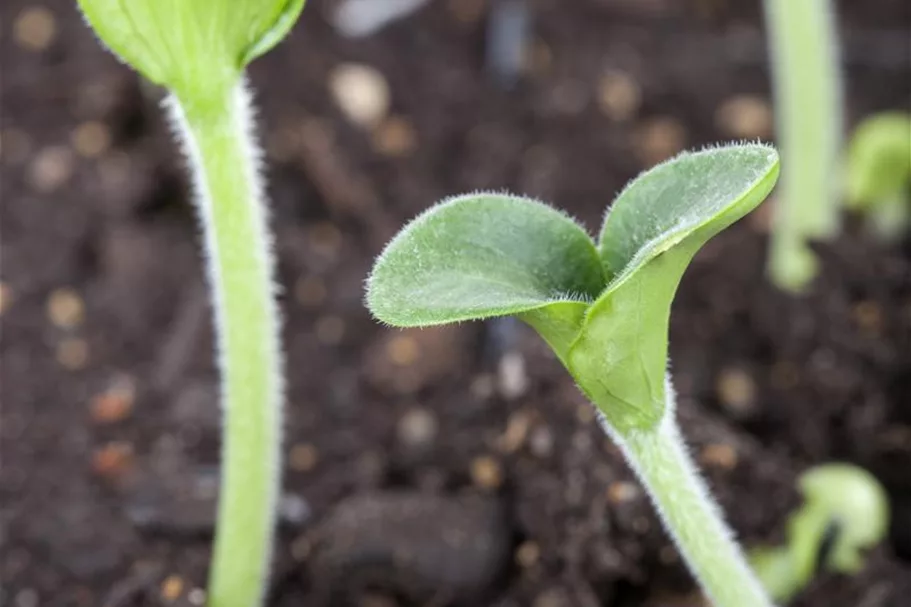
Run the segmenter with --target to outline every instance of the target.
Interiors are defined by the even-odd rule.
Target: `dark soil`
[[[441,0],[366,40],[344,40],[327,24],[325,3],[312,1],[290,39],[252,67],[271,179],[289,375],[283,520],[273,571],[272,605],[434,605],[559,606],[699,604],[678,557],[617,451],[594,424],[591,410],[541,342],[525,328],[508,322],[401,333],[374,324],[362,306],[362,282],[375,255],[397,226],[444,195],[480,188],[506,188],[554,201],[596,230],[605,204],[638,171],[676,149],[736,137],[718,111],[734,95],[769,96],[758,2],[591,0],[530,2],[534,41],[529,69],[511,90],[497,86],[484,70],[485,1]],[[200,604],[209,555],[219,428],[211,339],[194,218],[182,170],[152,90],[102,50],[68,1],[49,2],[57,32],[43,51],[26,49],[14,27],[26,1],[4,0],[2,7],[2,398],[2,603],[17,607]],[[792,297],[764,280],[768,209],[724,232],[699,255],[683,282],[673,311],[671,348],[684,432],[739,537],[748,545],[780,540],[797,473],[811,465],[832,460],[853,461],[874,471],[891,488],[896,521],[892,536],[853,578],[823,574],[796,604],[817,607],[906,605],[911,586],[911,242],[877,243],[852,218],[842,238],[822,247],[822,274],[805,297]],[[911,5],[900,0],[841,1],[848,83],[846,103],[851,124],[872,111],[909,106]],[[326,87],[329,69],[347,60],[379,68],[392,88],[392,112],[413,126],[414,148],[395,155],[343,118]],[[597,99],[604,72],[628,73],[642,94],[628,119],[604,114]],[[760,113],[754,134],[768,134]]]

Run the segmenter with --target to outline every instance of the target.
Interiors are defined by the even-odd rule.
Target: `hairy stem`
[[[714,605],[718,607],[770,607],[772,603],[748,565],[746,559],[725,522],[704,481],[700,476],[683,442],[674,418],[674,393],[669,380],[666,387],[667,403],[664,418],[655,430],[647,431],[630,431],[622,434],[611,428],[602,416],[601,421],[605,430],[621,448],[646,489],[666,528],[672,536],[685,561]]]
[[[765,0],[764,5],[771,52],[777,134],[783,166],[779,197],[770,252],[770,277],[780,287],[797,290],[804,286],[816,273],[816,259],[808,245],[808,239],[832,236],[838,228],[837,168],[842,131],[841,74],[838,63],[837,38],[832,0]]]
[[[194,180],[197,207],[204,233],[209,280],[213,295],[220,368],[222,375],[223,437],[220,492],[214,553],[211,567],[208,606],[213,607],[252,607],[262,602],[270,559],[280,467],[282,380],[278,316],[273,295],[273,264],[265,216],[265,203],[259,176],[258,151],[253,140],[250,97],[242,82],[203,105],[184,103],[173,97],[169,102],[177,134],[184,144]]]

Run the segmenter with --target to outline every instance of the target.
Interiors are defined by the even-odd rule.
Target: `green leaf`
[[[664,381],[667,362],[667,338],[670,307],[679,282],[692,257],[707,240],[760,204],[771,190],[778,176],[778,155],[772,147],[755,144],[722,147],[679,156],[639,176],[620,194],[607,216],[601,234],[599,252],[610,284],[588,311],[580,336],[569,352],[569,368],[582,389],[618,430],[653,427],[663,416],[666,399]]]
[[[204,99],[213,88],[219,93],[236,82],[246,64],[270,49],[284,37],[296,21],[306,0],[79,0],[79,4],[88,21],[99,37],[115,54],[154,83],[167,87],[188,101]]]
[[[852,206],[859,208],[875,205],[881,201],[890,199],[911,185],[911,115],[899,112],[884,112],[864,120],[855,130],[849,145],[847,159],[847,197]]]
[[[911,223],[911,115],[899,112],[885,112],[866,119],[856,128],[849,145],[846,162],[846,198],[850,207],[870,214],[875,229],[882,236],[889,239],[899,236]]]
[[[534,326],[559,353],[564,352],[576,334],[585,309],[604,287],[605,280],[594,244],[584,230],[565,215],[541,203],[525,198],[496,194],[480,193],[453,198],[432,208],[414,220],[395,237],[378,259],[367,284],[367,305],[376,318],[391,325],[402,327],[423,326],[517,314]]]
[[[368,282],[367,303],[375,317],[394,326],[422,326],[515,314],[533,326],[548,342],[583,390],[618,431],[655,426],[664,414],[668,323],[671,302],[686,265],[706,240],[759,204],[770,191],[778,175],[778,156],[772,148],[756,144],[731,146],[680,156],[638,177],[621,193],[605,222],[598,251],[584,231],[567,217],[542,204],[522,198],[490,194],[469,195],[447,201],[414,220],[390,244],[381,255]]]
[[[751,553],[751,563],[767,590],[775,600],[787,602],[803,588],[809,585],[820,568],[847,574],[856,574],[863,565],[863,552],[879,543],[887,533],[889,521],[889,506],[886,491],[872,474],[861,468],[847,464],[832,463],[814,467],[800,476],[798,485],[804,497],[803,504],[789,516],[786,529],[787,543],[779,547],[765,546],[755,548]],[[829,533],[833,533],[831,548],[826,555],[819,554]],[[818,562],[821,557],[827,558],[823,563]]]
[[[789,522],[788,534],[792,545],[806,542],[802,519],[820,517],[836,524],[837,535],[828,559],[823,565],[830,570],[850,574],[857,573],[863,565],[863,551],[874,546],[884,538],[888,530],[890,515],[888,497],[885,490],[875,477],[864,469],[848,464],[826,464],[812,469],[802,475],[799,480],[800,489],[804,496],[805,505]]]

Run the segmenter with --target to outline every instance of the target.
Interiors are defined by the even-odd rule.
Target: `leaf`
[[[773,148],[758,143],[711,148],[693,153],[685,153],[655,167],[637,177],[623,190],[607,213],[599,238],[599,250],[608,276],[618,280],[631,273],[659,254],[671,248],[701,227],[712,224],[718,227],[705,240],[748,212],[764,199],[749,196],[752,190],[777,174],[778,155]]]
[[[873,227],[880,236],[887,240],[896,240],[911,223],[911,115],[900,112],[883,112],[866,119],[857,126],[851,139],[846,157],[845,178],[846,201],[850,207],[869,214]]]
[[[604,221],[599,245],[600,255],[610,284],[589,309],[579,337],[568,354],[569,369],[584,392],[597,405],[616,429],[651,428],[663,417],[666,398],[664,382],[667,359],[667,338],[670,307],[678,284],[692,257],[706,241],[757,206],[770,193],[778,174],[778,155],[770,146],[753,144],[729,146],[681,155],[639,176],[620,194]]]
[[[605,281],[595,246],[582,228],[565,215],[541,203],[525,198],[489,193],[479,193],[454,198],[433,207],[414,220],[394,238],[379,257],[367,286],[367,305],[377,319],[398,327],[424,326],[516,314],[533,325],[558,352],[564,351],[575,336],[586,307],[603,289]]]
[[[811,541],[805,536],[810,535],[803,529],[805,513],[812,512],[837,525],[837,534],[827,560],[823,565],[829,570],[849,574],[856,574],[863,566],[863,552],[873,547],[885,538],[888,533],[890,516],[888,495],[876,477],[864,469],[848,464],[831,463],[814,467],[800,476],[799,485],[805,501],[804,507],[789,519],[788,530],[789,541],[794,545]]]
[[[166,87],[182,96],[185,102],[203,99],[212,94],[213,89],[219,92],[235,83],[246,64],[278,43],[292,27],[303,8],[305,0],[79,0],[79,4],[87,20],[101,40],[120,58],[153,82]]]
[[[864,120],[855,130],[848,148],[846,172],[847,201],[855,208],[871,206],[894,197],[911,185],[911,123],[911,115],[899,112],[883,112]]]

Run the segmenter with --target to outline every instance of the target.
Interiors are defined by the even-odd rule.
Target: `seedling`
[[[399,327],[418,327],[512,315],[528,323],[543,337],[599,412],[603,428],[621,448],[642,481],[690,567],[716,605],[727,607],[758,607],[770,604],[720,515],[681,440],[674,414],[675,399],[667,366],[669,312],[676,288],[689,261],[707,240],[756,207],[768,194],[779,175],[778,157],[774,149],[758,144],[743,144],[684,154],[637,177],[617,198],[604,220],[597,246],[575,221],[538,201],[495,193],[478,193],[447,199],[415,219],[393,239],[378,259],[367,284],[367,305],[378,320]]]
[[[802,290],[817,272],[817,261],[808,241],[833,237],[839,228],[839,184],[832,177],[837,171],[842,135],[842,89],[834,11],[831,0],[764,0],[772,63],[777,137],[780,148],[784,172],[776,206],[769,261],[770,278],[780,287],[794,291]]]
[[[847,155],[846,188],[848,206],[869,214],[876,231],[885,238],[891,239],[900,235],[911,222],[911,115],[899,112],[885,112],[868,118],[857,126],[849,143]]]
[[[818,570],[822,569],[833,572],[855,574],[863,567],[864,551],[874,546],[884,538],[889,525],[889,506],[886,491],[871,474],[860,468],[846,464],[825,464],[806,471],[797,481],[805,501],[788,519],[786,530],[786,544],[782,546],[757,548],[751,555],[751,560],[762,582],[775,600],[787,602],[809,583]]]
[[[81,9],[98,36],[119,58],[170,93],[166,103],[177,138],[183,145],[195,186],[195,201],[204,234],[209,281],[212,292],[221,373],[224,420],[220,497],[208,600],[209,607],[249,607],[261,604],[270,558],[280,471],[282,374],[278,316],[273,296],[274,270],[259,163],[260,153],[253,136],[250,93],[243,76],[246,65],[276,45],[289,31],[303,8],[304,0],[80,0]]]

